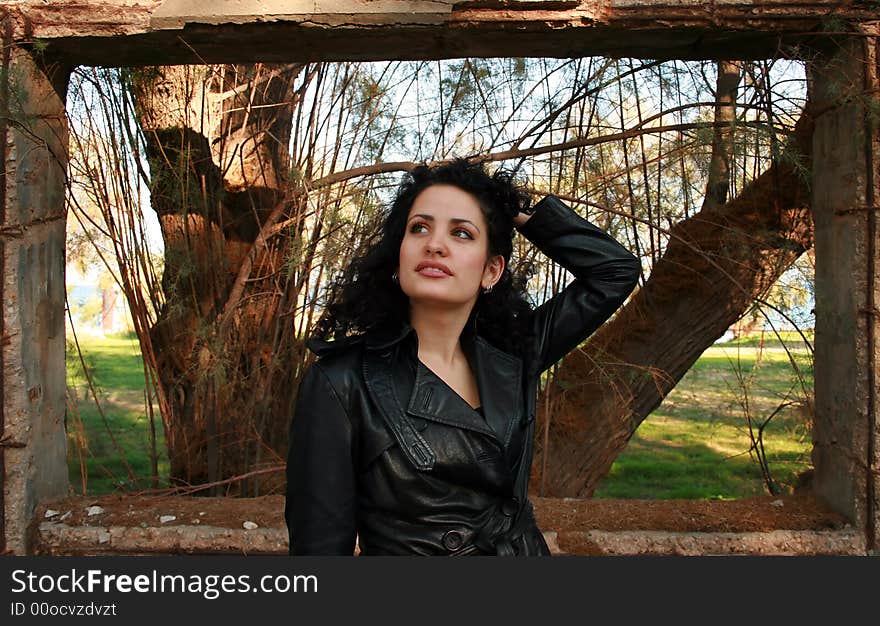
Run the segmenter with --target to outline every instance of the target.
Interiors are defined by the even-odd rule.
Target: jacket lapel
[[[476,377],[482,405],[486,420],[506,449],[509,444],[513,426],[518,420],[520,411],[522,362],[519,358],[504,352],[492,346],[478,336],[467,337],[463,344],[466,350],[470,349],[472,361],[472,368]]]
[[[405,455],[417,470],[428,471],[432,469],[436,460],[435,453],[418,431],[404,412],[399,402],[392,366],[393,355],[399,352],[395,346],[389,344],[370,347],[363,354],[363,375],[369,394],[380,412],[386,425],[394,436]]]
[[[418,417],[452,426],[482,433],[490,437],[500,440],[495,431],[487,425],[486,420],[438,376],[418,360],[415,381],[408,405],[407,412]]]

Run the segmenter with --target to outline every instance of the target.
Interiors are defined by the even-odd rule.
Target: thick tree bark
[[[247,257],[268,217],[290,208],[288,148],[295,95],[293,83],[303,66],[255,66],[172,66],[135,70],[131,79],[140,122],[145,133],[151,174],[151,202],[159,217],[165,247],[163,289],[166,302],[151,333],[160,379],[170,403],[171,415],[164,415],[172,484],[194,484],[212,482],[281,462],[287,437],[286,415],[290,413],[292,400],[289,385],[301,346],[293,335],[293,324],[280,324],[297,300],[280,270],[290,238],[274,238],[271,245],[255,247],[256,257]],[[235,486],[238,493],[259,491],[255,484]],[[251,279],[243,283],[239,275],[246,260]]]
[[[582,348],[571,353],[561,362],[551,393],[548,451],[538,437],[531,484],[544,486],[543,495],[551,497],[590,497],[638,426],[661,402],[704,351],[751,306],[814,241],[808,182],[802,173],[810,171],[812,121],[806,110],[797,125],[793,143],[801,159],[780,159],[737,197],[720,204],[721,183],[717,176],[712,180],[702,211],[673,227],[666,252],[654,268],[647,282],[611,320],[598,330]],[[539,406],[539,433],[548,414]],[[544,454],[549,451],[546,476],[541,476]],[[719,160],[717,173],[724,179],[723,163]]]

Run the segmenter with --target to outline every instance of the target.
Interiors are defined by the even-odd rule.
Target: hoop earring
[[[391,278],[393,283],[397,285],[399,285],[399,276],[398,271],[394,271],[392,274]]]

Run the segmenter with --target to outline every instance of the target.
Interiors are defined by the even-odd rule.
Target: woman
[[[636,284],[640,262],[618,243],[551,195],[534,206],[503,169],[489,175],[481,164],[458,160],[435,167],[420,166],[405,178],[383,226],[381,237],[347,272],[335,289],[316,335],[333,341],[310,340],[309,346],[319,357],[302,377],[291,427],[285,515],[290,536],[290,554],[353,554],[357,540],[361,555],[549,555],[527,498],[539,374],[592,334],[621,304]],[[563,291],[532,311],[524,296],[524,281],[515,279],[509,268],[514,228],[576,277]]]

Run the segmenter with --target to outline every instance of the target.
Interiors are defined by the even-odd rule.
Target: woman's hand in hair
[[[520,211],[513,219],[514,223],[516,227],[520,227],[524,225],[532,216],[532,214],[527,214]]]

